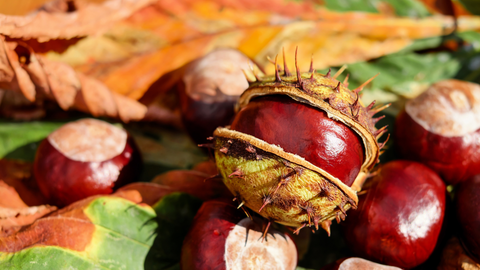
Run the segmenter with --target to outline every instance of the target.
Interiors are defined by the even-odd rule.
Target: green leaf
[[[202,201],[185,193],[173,193],[162,198],[158,203],[153,206],[157,214],[157,221],[158,225],[156,238],[152,248],[147,256],[145,263],[145,269],[158,270],[177,269],[180,258],[182,243],[190,227],[194,217],[201,205]]]
[[[456,0],[459,2],[471,13],[475,15],[480,15],[480,6],[478,0]]]
[[[33,162],[36,150],[41,140],[42,140],[59,127],[65,123],[59,122],[41,122],[37,121],[33,122],[14,122],[0,121],[0,158],[19,159]]]
[[[396,15],[400,16],[417,17],[424,17],[430,15],[427,9],[421,2],[414,0],[383,0],[385,1],[377,0],[325,0],[325,5],[328,9],[336,11],[358,11],[374,13],[379,13],[378,8],[381,4],[388,5],[394,10]]]
[[[43,233],[41,241],[49,241],[54,243],[56,238],[65,238],[70,240],[69,245],[77,246],[77,242],[87,241],[87,246],[82,251],[51,245],[34,245],[17,252],[0,252],[0,269],[7,269],[115,269],[143,269],[144,260],[154,241],[154,234],[157,224],[155,220],[156,214],[151,207],[139,205],[122,198],[110,196],[95,198],[83,209],[83,213],[87,218],[72,211],[66,216],[48,217],[42,221],[52,226],[36,227],[36,222],[24,232],[18,232],[15,238],[3,238],[10,246],[19,245],[14,241],[20,241],[26,237],[21,233],[28,233],[27,237],[35,237],[34,233]],[[69,234],[69,228],[63,228],[61,223],[64,218],[84,224],[90,221],[94,229],[90,239],[79,238],[78,234]],[[58,231],[52,228],[61,228],[63,229]],[[70,227],[71,231],[75,229]]]
[[[151,181],[157,175],[166,171],[177,169],[190,169],[196,164],[209,159],[208,156],[196,145],[192,141],[185,132],[163,127],[157,124],[147,123],[134,123],[124,126],[133,136],[142,154],[144,165],[144,172],[141,181]]]

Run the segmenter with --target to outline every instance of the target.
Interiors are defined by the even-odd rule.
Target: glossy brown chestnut
[[[426,261],[435,248],[442,226],[446,204],[446,196],[445,185],[436,173],[424,165],[410,161],[392,161],[380,167],[379,173],[365,184],[366,194],[362,196],[357,211],[349,211],[349,217],[343,225],[346,242],[356,255],[378,262],[399,267],[405,269],[410,269]]]
[[[229,125],[234,115],[234,107],[240,95],[249,85],[247,80],[243,71],[248,71],[253,64],[251,60],[239,51],[232,49],[220,49],[212,52],[201,58],[190,63],[185,67],[183,76],[177,85],[177,89],[180,97],[182,119],[186,129],[189,134],[196,143],[205,143],[207,138],[212,136],[214,130],[219,126]]]
[[[132,138],[123,130],[105,122],[93,119],[82,119],[65,125],[56,130],[40,143],[34,162],[34,176],[42,193],[54,204],[58,206],[64,206],[81,199],[94,195],[111,193],[117,188],[134,181],[140,173],[142,164],[140,154]]]
[[[480,175],[477,175],[460,184],[456,193],[456,211],[461,230],[461,239],[464,246],[471,257],[479,263],[480,263]]]
[[[289,236],[270,228],[267,238],[262,242],[262,221],[256,218],[252,220],[248,218],[231,203],[223,201],[206,201],[196,214],[191,228],[184,241],[181,256],[181,269],[195,270],[224,269],[230,270],[253,269],[295,269],[297,261],[297,253],[295,245]]]
[[[351,129],[342,123],[329,118],[325,112],[308,105],[298,102],[287,96],[267,96],[254,99],[238,113],[231,125],[231,129],[252,135],[271,144],[280,145],[285,151],[299,155],[315,165],[327,171],[334,176],[338,178],[347,185],[351,186],[359,172],[364,159],[364,150],[359,136]]]
[[[447,183],[456,184],[480,173],[480,86],[476,84],[454,80],[447,80],[436,83],[415,99],[408,101],[404,111],[400,113],[396,120],[395,139],[400,154],[404,158],[420,162],[435,170]]]
[[[346,258],[340,259],[333,263],[322,268],[322,270],[401,270],[401,268],[379,264],[361,258],[355,257]]]

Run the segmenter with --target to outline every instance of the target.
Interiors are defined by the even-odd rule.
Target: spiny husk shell
[[[365,153],[365,159],[359,174],[350,188],[339,179],[295,154],[286,152],[279,146],[270,144],[253,136],[225,128],[218,128],[214,133],[214,144],[216,163],[226,185],[241,203],[268,219],[285,225],[297,227],[314,226],[318,227],[318,223],[337,218],[337,222],[345,217],[345,211],[352,207],[356,208],[358,201],[356,192],[360,190],[367,174],[378,161],[380,147],[376,139],[382,135],[385,130],[376,130],[372,117],[379,109],[368,110],[361,104],[357,91],[351,91],[340,82],[330,77],[312,72],[300,74],[293,76],[287,73],[280,77],[277,72],[276,76],[265,77],[251,85],[241,96],[236,110],[245,107],[253,97],[269,95],[287,95],[293,99],[325,111],[330,118],[341,122],[356,132],[363,142]]]
[[[299,82],[296,76],[281,76],[282,82],[277,82],[274,76],[262,78],[262,81],[253,83],[241,96],[236,110],[238,110],[246,106],[254,97],[269,95],[277,95],[281,94],[290,96],[294,100],[316,107],[326,112],[329,118],[342,122],[353,130],[362,138],[365,149],[365,159],[360,171],[369,172],[377,162],[379,155],[379,147],[376,138],[379,135],[372,120],[372,115],[362,104],[356,92],[350,90],[338,81],[320,74],[313,73],[303,73],[301,76],[302,80]]]
[[[326,179],[322,174],[290,161],[272,153],[264,151],[256,146],[257,143],[251,144],[239,138],[249,139],[246,134],[226,129],[221,129],[216,132],[218,136],[215,141],[215,149],[223,149],[215,152],[216,163],[226,185],[239,201],[268,219],[289,226],[298,227],[306,224],[313,226],[327,220],[339,217],[344,218],[342,211],[346,210],[357,205],[357,197],[355,193],[351,194],[352,200],[337,186]],[[219,137],[228,133],[229,137]],[[297,155],[295,159],[302,160]]]

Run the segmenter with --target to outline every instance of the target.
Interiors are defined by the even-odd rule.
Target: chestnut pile
[[[473,261],[480,262],[480,85],[454,80],[439,81],[417,97],[408,101],[396,120],[392,145],[388,146],[399,154],[401,159],[378,165],[380,155],[388,140],[386,127],[375,127],[383,117],[373,118],[389,105],[363,105],[359,93],[370,80],[353,90],[348,89],[348,80],[337,81],[338,74],[319,74],[311,66],[309,72],[301,72],[298,66],[291,73],[283,54],[283,68],[275,62],[275,74],[271,76],[250,76],[251,81],[238,76],[249,61],[243,54],[230,50],[220,50],[195,61],[185,67],[183,76],[176,87],[181,92],[183,120],[192,138],[199,143],[211,135],[203,146],[211,149],[220,178],[230,194],[215,200],[206,200],[196,215],[183,243],[180,267],[184,269],[295,269],[309,242],[310,232],[322,229],[330,235],[332,222],[341,223],[341,231],[353,257],[340,259],[322,269],[423,269],[436,268],[445,243],[455,230],[455,236],[460,238],[466,253]],[[64,125],[40,144],[34,163],[34,174],[41,191],[55,205],[64,206],[88,196],[110,193],[119,187],[137,179],[143,161],[132,138],[125,130],[100,120],[84,119]],[[449,228],[449,204],[456,211],[450,215],[457,222]],[[444,265],[440,269],[458,269]],[[226,73],[225,78],[216,75]],[[232,81],[234,87],[227,89]],[[196,110],[206,112],[199,115]]]
[[[386,131],[385,127],[377,129],[375,125],[381,118],[371,117],[388,106],[363,106],[358,93],[365,84],[352,91],[348,89],[348,81],[340,82],[329,73],[322,75],[312,70],[304,74],[296,66],[296,74],[292,74],[286,65],[281,69],[275,58],[276,75],[259,78],[240,96],[236,114],[230,126],[216,128],[210,146],[214,151],[216,164],[223,181],[243,210],[248,214],[265,218],[263,238],[267,237],[271,224],[282,224],[297,233],[304,228],[324,228],[329,235],[332,221],[343,222],[342,231],[347,245],[353,254],[365,259],[345,259],[329,269],[411,269],[429,269],[438,265],[441,251],[447,238],[452,235],[445,215],[451,200],[446,186],[463,182],[458,187],[456,205],[460,227],[458,236],[462,238],[468,254],[478,261],[480,243],[478,233],[480,223],[477,218],[480,203],[475,192],[480,184],[477,178],[467,181],[480,172],[479,146],[480,114],[479,110],[480,85],[453,80],[436,83],[418,97],[407,102],[405,109],[399,114],[395,128],[394,146],[401,158],[373,168],[379,161],[380,151],[386,143],[377,141]]]

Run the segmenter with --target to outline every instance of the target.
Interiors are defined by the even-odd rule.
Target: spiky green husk
[[[306,226],[321,226],[329,233],[330,220],[337,218],[337,222],[346,217],[346,210],[357,207],[358,199],[356,192],[360,190],[368,173],[378,161],[380,150],[385,144],[376,141],[386,131],[386,127],[376,130],[375,124],[380,118],[371,118],[389,105],[373,108],[374,102],[365,108],[359,99],[359,92],[372,79],[350,92],[346,79],[343,83],[336,80],[336,74],[332,77],[329,72],[324,75],[315,73],[312,62],[309,72],[302,74],[296,64],[296,74],[291,74],[285,64],[282,74],[275,58],[276,75],[260,78],[256,77],[257,81],[250,83],[250,87],[242,94],[236,109],[244,108],[255,97],[267,95],[286,95],[297,101],[317,108],[326,112],[329,117],[344,124],[356,132],[363,142],[365,158],[360,172],[350,188],[328,172],[314,165],[297,155],[285,152],[280,146],[272,145],[250,135],[219,127],[214,133],[214,147],[217,166],[225,184],[234,195],[241,205],[245,205],[269,220],[300,229]]]
[[[345,211],[356,205],[355,201],[346,196],[343,191],[320,174],[276,155],[262,150],[242,140],[220,137],[215,138],[215,157],[218,169],[226,185],[239,202],[268,219],[291,227],[313,226],[318,227],[322,222],[336,218],[341,219],[345,217]]]

